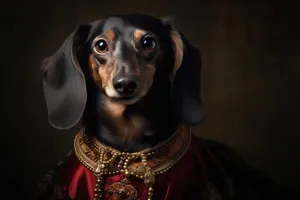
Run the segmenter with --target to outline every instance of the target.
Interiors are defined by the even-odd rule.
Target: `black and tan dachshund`
[[[199,52],[174,26],[168,18],[162,19],[140,14],[111,16],[85,25],[79,26],[64,42],[55,54],[43,61],[42,75],[44,91],[50,124],[57,129],[69,129],[81,121],[83,127],[75,136],[74,149],[44,180],[39,186],[34,199],[78,199],[82,200],[103,199],[155,199],[160,200],[193,199],[213,200],[230,199],[268,199],[285,194],[282,189],[249,167],[225,145],[196,138],[190,131],[189,126],[199,124],[204,117],[200,96],[200,69],[201,61]]]

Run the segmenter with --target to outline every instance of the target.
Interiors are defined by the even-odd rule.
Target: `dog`
[[[204,113],[200,95],[201,59],[199,49],[190,44],[181,32],[177,30],[170,18],[158,18],[141,14],[127,14],[110,16],[78,27],[63,43],[61,47],[54,54],[43,61],[42,74],[44,92],[50,125],[57,129],[63,130],[70,129],[80,122],[83,128],[75,135],[74,148],[53,171],[49,173],[39,186],[33,199],[78,199],[82,200],[103,199],[155,199],[160,200],[193,199],[213,200],[230,199],[270,199],[274,194],[284,190],[258,173],[246,164],[225,145],[195,137],[191,132],[190,126],[199,124],[203,121]],[[262,190],[266,186],[274,188],[269,193]]]

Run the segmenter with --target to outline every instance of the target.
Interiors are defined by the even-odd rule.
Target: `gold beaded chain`
[[[173,141],[177,139],[180,128],[173,134],[172,137],[160,144],[152,148],[147,149],[139,152],[129,153],[125,152],[121,152],[108,146],[105,146],[95,139],[89,139],[85,133],[85,130],[83,129],[75,136],[74,145],[75,153],[82,164],[88,169],[92,171],[96,178],[96,184],[94,190],[94,200],[99,200],[103,199],[104,175],[113,175],[123,173],[127,177],[134,176],[143,180],[144,180],[144,184],[148,187],[148,200],[151,200],[154,192],[153,186],[155,182],[155,176],[166,172],[178,162],[182,158],[189,148],[191,142],[192,134],[189,128],[188,135],[188,139],[185,147],[176,160],[171,161],[164,167],[162,169],[154,170],[148,165],[147,161],[147,157],[152,156],[168,147]],[[94,162],[89,160],[84,154],[80,148],[77,141],[81,137],[87,144],[87,146],[92,147],[99,151],[99,159]],[[133,171],[129,172],[128,168],[131,162],[138,159],[141,159],[141,163],[144,170],[144,174],[136,173]],[[113,166],[115,169],[108,169],[112,167],[113,163],[117,161],[119,159],[117,166]],[[111,157],[106,159],[105,153],[109,153]]]

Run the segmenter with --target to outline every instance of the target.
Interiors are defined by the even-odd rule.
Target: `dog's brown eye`
[[[95,50],[99,53],[104,53],[108,50],[108,46],[106,41],[103,39],[101,39],[95,43]]]
[[[157,45],[156,41],[153,37],[149,36],[147,36],[143,38],[142,43],[142,47],[146,50],[150,51],[155,49]]]

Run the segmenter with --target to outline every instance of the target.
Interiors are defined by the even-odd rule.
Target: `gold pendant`
[[[138,193],[136,189],[131,185],[130,186],[130,182],[126,177],[119,182],[114,183],[109,187],[108,192],[112,195],[112,199],[115,200],[136,200],[138,197]]]
[[[146,166],[145,171],[144,178],[144,182],[148,187],[152,187],[150,186],[154,185],[155,181],[155,175],[152,173],[151,168],[152,167]]]

